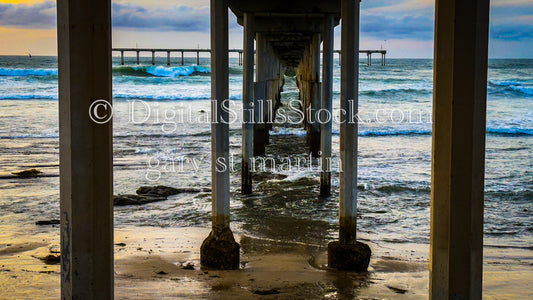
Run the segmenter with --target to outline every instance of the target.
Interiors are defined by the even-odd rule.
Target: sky
[[[112,0],[113,40],[113,47],[178,48],[209,48],[209,0]],[[361,5],[361,49],[388,49],[388,57],[419,58],[431,58],[433,54],[434,14],[434,0],[364,0]],[[56,26],[56,2],[45,0],[0,0],[0,55],[25,55],[30,52],[34,55],[57,55]],[[491,0],[491,11],[489,56],[493,58],[533,58],[533,0]],[[235,16],[230,13],[230,48],[242,48],[242,29],[237,23]],[[340,26],[336,26],[335,47],[340,49]]]

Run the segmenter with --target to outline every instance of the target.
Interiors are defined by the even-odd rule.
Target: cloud
[[[120,4],[116,3],[112,5],[113,27],[132,28],[146,30],[179,31],[197,31],[201,32],[208,31],[210,19],[209,14],[209,8],[195,8],[187,6],[157,7],[154,8],[141,6],[136,4]]]
[[[56,6],[54,2],[44,2],[42,3],[37,3],[33,5],[19,4],[10,4],[0,3],[0,25],[9,27],[32,28],[52,28],[56,26]]]
[[[508,24],[503,24],[495,26],[490,29],[490,37],[494,39],[504,40],[509,41],[518,41],[530,39],[533,39],[533,25],[525,24],[512,25]]]
[[[363,35],[367,34],[373,37],[383,39],[392,39],[407,38],[417,40],[429,40],[433,39],[434,29],[434,20],[432,14],[424,15],[411,15],[391,16],[375,14],[363,14],[361,17],[361,31]]]
[[[155,32],[198,32],[205,33],[209,32],[210,12],[208,0],[179,0],[180,5],[173,5],[165,0],[153,0],[149,2],[142,0],[114,0],[112,7],[113,28]],[[434,25],[434,0],[375,0],[362,2],[361,21],[361,30],[363,38],[385,40],[400,39],[420,41],[429,41],[433,39]],[[533,4],[528,0],[494,0],[491,12],[491,38],[502,40],[521,40],[533,38]],[[0,26],[6,27],[25,28],[54,29],[56,25],[56,6],[54,1],[48,1],[29,4],[14,4],[0,3]],[[234,31],[243,30],[237,23],[234,15],[230,13],[230,29]]]

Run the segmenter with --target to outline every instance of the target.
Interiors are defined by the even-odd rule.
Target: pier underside
[[[253,27],[257,48],[257,69],[255,95],[255,100],[265,100],[258,104],[262,106],[263,119],[268,121],[270,116],[275,116],[276,110],[280,105],[280,94],[283,88],[285,69],[292,68],[296,69],[297,82],[300,93],[301,106],[304,111],[316,111],[321,108],[320,57],[320,47],[325,28],[326,20],[333,19],[333,26],[339,25],[341,6],[339,1],[294,1],[290,3],[283,1],[276,1],[267,4],[248,1],[229,1],[229,7],[237,17],[239,24],[244,25],[244,14],[253,15]],[[307,144],[311,155],[318,157],[320,149],[320,124],[306,117],[301,124],[307,130]],[[265,145],[269,143],[269,131],[272,125],[267,123],[259,122],[254,127],[254,155],[265,155]],[[333,49],[323,53],[329,56],[333,55]],[[272,101],[272,105],[267,105],[267,101]]]

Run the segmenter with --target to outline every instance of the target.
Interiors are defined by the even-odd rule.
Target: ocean
[[[429,244],[431,159],[432,59],[388,59],[386,66],[360,64],[360,95],[358,229],[359,238],[376,242]],[[176,187],[210,187],[210,125],[207,118],[210,108],[210,75],[209,59],[203,57],[198,67],[195,59],[187,59],[182,67],[174,57],[170,67],[166,67],[166,57],[159,57],[153,67],[147,57],[140,66],[135,65],[134,58],[128,57],[124,66],[114,57],[113,76],[114,178],[115,194],[133,194],[140,185],[164,185]],[[28,168],[38,168],[49,176],[29,179],[0,178],[0,225],[14,225],[23,234],[44,232],[58,229],[34,225],[36,220],[59,219],[59,174],[57,57],[0,56],[0,173],[5,174]],[[531,248],[533,235],[533,60],[491,59],[489,63],[488,83],[485,200],[485,242],[486,246]],[[308,158],[303,128],[289,124],[275,124],[267,154],[275,163],[291,158],[290,167],[275,168],[254,178],[254,195],[240,196],[240,170],[241,124],[235,121],[230,127],[230,152],[234,160],[231,171],[231,200],[232,226],[248,235],[268,239],[323,245],[337,236],[338,194],[338,173],[333,169],[332,197],[319,197],[319,173],[316,159]],[[168,227],[209,226],[211,205],[209,192],[175,195],[166,201],[137,206],[115,207],[115,226],[127,225]],[[230,59],[230,100],[236,112],[242,106],[242,68],[235,57]],[[294,77],[287,76],[282,98],[285,107],[299,98]],[[340,67],[335,59],[334,72],[334,111],[339,109],[340,85]],[[339,127],[333,124],[333,161],[338,160],[339,146]]]

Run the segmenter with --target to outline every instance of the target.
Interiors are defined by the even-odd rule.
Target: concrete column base
[[[221,270],[234,270],[239,269],[240,259],[239,255],[240,253],[240,245],[235,240],[232,232],[229,227],[225,227],[225,228],[218,230],[213,229],[209,235],[204,241],[201,246],[201,256],[200,258],[202,267],[203,267]]]
[[[371,250],[369,246],[361,242],[356,242],[356,244],[342,244],[337,241],[328,243],[328,265],[329,267],[341,270],[346,270],[358,272],[366,272],[369,265],[371,254]]]

